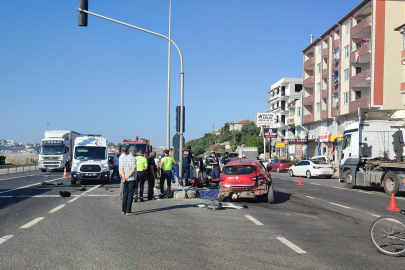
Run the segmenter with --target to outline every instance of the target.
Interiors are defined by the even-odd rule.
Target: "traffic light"
[[[83,12],[79,11],[79,16],[78,25],[81,26],[87,26],[88,24],[88,14]],[[79,0],[79,7],[80,9],[88,11],[88,0]]]
[[[180,110],[180,106],[176,106],[176,132],[180,132],[180,117],[181,119]],[[185,132],[185,108],[183,105],[183,132]]]

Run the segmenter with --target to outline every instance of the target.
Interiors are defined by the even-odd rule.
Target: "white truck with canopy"
[[[403,115],[405,115],[404,110],[394,111],[387,111],[359,109],[359,121],[350,124],[344,129],[341,159],[339,165],[339,170],[340,180],[345,182],[346,187],[351,188],[358,186],[366,187],[370,186],[383,187],[387,195],[396,194],[401,191],[405,191],[405,170],[404,147],[404,136],[403,132],[405,128]],[[370,118],[376,120],[368,120]]]
[[[109,183],[110,173],[110,167],[108,161],[108,155],[107,140],[99,135],[82,135],[81,137],[77,137],[74,144],[74,148],[73,163],[71,174],[71,184],[76,184],[77,181],[102,181],[105,183]]]

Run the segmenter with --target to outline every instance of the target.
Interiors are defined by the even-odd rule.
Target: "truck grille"
[[[44,162],[42,163],[45,168],[52,168],[59,167],[60,163],[61,162]]]
[[[101,171],[101,167],[98,165],[82,165],[80,169],[81,172],[99,172]]]
[[[60,158],[58,157],[43,157],[44,160],[57,160]]]

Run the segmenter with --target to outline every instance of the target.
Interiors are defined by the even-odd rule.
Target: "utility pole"
[[[168,46],[168,84],[167,108],[167,139],[166,143],[168,151],[170,148],[170,70],[171,64],[170,66],[171,56],[171,41],[170,43],[171,35],[171,0],[169,2],[169,32],[168,39],[169,37]]]

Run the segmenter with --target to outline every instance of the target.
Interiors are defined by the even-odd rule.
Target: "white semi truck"
[[[76,132],[72,131],[60,130],[46,130],[44,140],[43,138],[39,147],[38,146],[39,158],[39,168],[43,173],[47,170],[63,170],[65,166],[67,158],[69,158],[71,164],[73,149],[73,143],[76,137],[80,136],[80,134]],[[69,172],[70,168],[66,168]]]
[[[404,132],[405,128],[403,115],[403,111],[397,111],[397,118],[391,118],[392,112],[386,111],[378,111],[359,109],[359,121],[350,124],[345,128],[342,146],[342,152],[339,167],[340,180],[345,182],[346,187],[351,188],[358,186],[367,187],[372,186],[379,187],[383,187],[387,195],[396,194],[401,191],[405,191],[405,169],[404,146]],[[369,116],[373,114],[381,116],[385,116],[386,120],[368,120]]]
[[[99,135],[83,135],[76,138],[74,142],[74,149],[73,162],[71,174],[71,184],[76,184],[76,181],[102,181],[105,183],[109,183],[110,173],[110,169],[108,161],[108,155],[107,140]]]
[[[256,158],[258,154],[258,147],[253,147],[239,146],[237,149],[239,156],[237,157],[242,158],[244,157],[252,159],[256,159]]]

